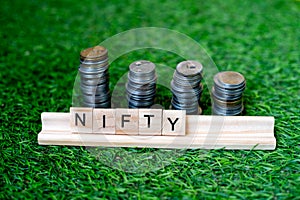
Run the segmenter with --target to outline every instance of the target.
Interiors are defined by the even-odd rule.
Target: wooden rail
[[[186,115],[186,135],[170,136],[161,135],[157,136],[131,135],[119,135],[88,133],[72,133],[70,125],[70,113],[54,113],[46,112],[41,114],[42,122],[42,129],[38,136],[38,143],[41,145],[61,145],[84,146],[126,147],[138,147],[161,148],[206,149],[216,149],[223,148],[227,149],[262,150],[274,150],[276,146],[276,139],[274,136],[274,117],[248,116],[216,116]]]

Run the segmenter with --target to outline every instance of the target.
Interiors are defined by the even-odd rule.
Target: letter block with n
[[[71,107],[70,110],[70,114],[71,132],[74,133],[92,133],[93,123],[93,108],[87,108],[75,107]]]

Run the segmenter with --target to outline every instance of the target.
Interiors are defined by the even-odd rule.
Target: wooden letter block
[[[162,109],[139,109],[139,135],[161,135],[162,123]]]
[[[71,132],[74,133],[92,133],[93,123],[93,108],[87,108],[75,107],[71,107],[70,110],[70,116]]]
[[[138,135],[139,117],[138,109],[116,109],[116,134],[129,135]],[[126,142],[125,140],[124,142]]]
[[[163,135],[185,135],[186,123],[186,111],[184,110],[165,110],[164,109],[163,114],[162,134]]]
[[[98,109],[98,108],[93,110],[93,133],[108,134],[115,134],[115,109]]]

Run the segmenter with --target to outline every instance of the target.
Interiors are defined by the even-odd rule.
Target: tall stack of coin
[[[128,104],[129,108],[149,108],[154,104],[154,100],[156,92],[156,79],[157,79],[155,71],[155,64],[149,61],[144,60],[140,60],[134,62],[130,64],[129,69],[128,77],[128,81],[126,84],[127,96]]]
[[[227,71],[225,72],[221,72],[215,75],[214,78],[214,85],[212,89],[213,105],[213,114],[227,116],[232,116],[241,114],[243,110],[243,105],[242,98],[243,92],[246,86],[246,82],[244,77],[240,73],[231,71]]]
[[[201,83],[202,77],[203,65],[196,61],[187,61],[183,61],[178,64],[174,73],[173,78],[171,82],[171,90],[173,94],[171,104],[173,109],[180,110],[186,110],[186,114],[201,114],[202,111],[199,105],[200,99],[203,89],[203,87]]]
[[[81,51],[80,56],[80,61],[81,63],[79,68],[80,80],[80,87],[82,99],[81,106],[85,107],[104,108],[110,108],[109,80],[109,76],[108,69],[109,66],[108,61],[108,53],[107,49],[101,46],[95,46]]]

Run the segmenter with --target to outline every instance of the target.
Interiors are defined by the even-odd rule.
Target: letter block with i
[[[186,111],[184,110],[165,110],[164,109],[163,114],[162,134],[163,135],[168,136],[181,135],[185,135],[186,123]]]
[[[92,133],[93,123],[93,108],[87,108],[75,107],[71,107],[70,110],[70,114],[71,132],[74,133]]]
[[[101,109],[95,108],[93,111],[93,133],[102,134],[114,134],[116,133],[115,128],[115,109]]]

